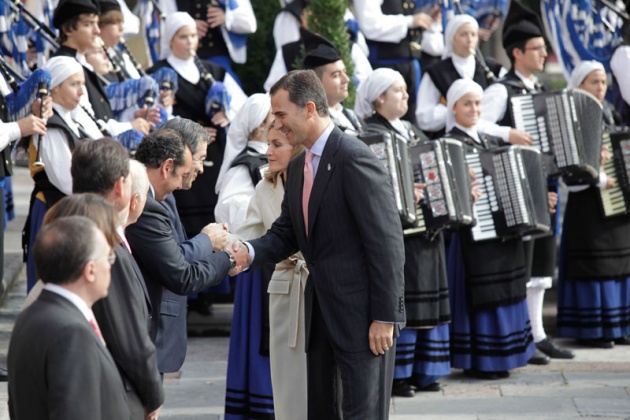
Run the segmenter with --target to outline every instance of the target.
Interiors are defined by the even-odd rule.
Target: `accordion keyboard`
[[[551,152],[549,141],[547,134],[547,129],[544,116],[536,116],[534,101],[534,97],[530,95],[525,95],[521,96],[516,96],[511,99],[515,128],[525,132],[532,136],[532,145],[538,148],[545,153]]]
[[[605,218],[628,213],[628,208],[623,190],[619,181],[619,180],[611,189],[600,189],[601,201]],[[615,158],[608,160],[603,166],[603,170],[608,177],[613,177],[618,178],[615,166]],[[605,132],[602,137],[602,146],[607,146],[610,151],[613,152],[612,144],[609,133]]]
[[[491,174],[484,177],[480,156],[478,153],[470,153],[465,156],[469,166],[474,172],[477,180],[481,182],[480,186],[483,190],[483,194],[473,206],[473,215],[477,223],[472,228],[472,234],[475,241],[497,238],[495,225],[492,213],[498,210],[498,201],[494,187],[494,185]]]

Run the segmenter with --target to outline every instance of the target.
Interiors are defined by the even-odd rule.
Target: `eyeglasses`
[[[111,266],[115,263],[116,259],[116,255],[114,250],[112,250],[108,255],[101,257],[96,260],[99,260],[105,258],[107,258],[107,261],[110,266]]]
[[[535,51],[539,53],[546,52],[548,51],[547,46],[536,46],[538,47],[533,47],[525,48],[524,50],[526,51],[531,50]]]

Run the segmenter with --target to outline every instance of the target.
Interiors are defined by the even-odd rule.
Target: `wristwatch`
[[[234,255],[231,251],[227,250],[224,250],[224,251],[227,255],[230,261],[230,270],[234,269],[236,266],[236,260]]]

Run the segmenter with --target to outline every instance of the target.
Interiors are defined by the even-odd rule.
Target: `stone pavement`
[[[565,340],[561,341],[576,352],[576,359],[568,361],[553,361],[549,366],[529,366],[512,371],[510,378],[496,381],[480,381],[467,378],[458,370],[440,381],[443,385],[443,392],[419,394],[412,398],[393,398],[391,408],[391,420],[439,420],[580,419],[588,418],[607,419],[630,419],[630,346],[617,346],[610,350],[589,349],[578,347]],[[231,318],[231,304],[216,305],[212,317],[203,317],[193,313],[189,320],[190,334],[187,358],[181,373],[165,377],[166,400],[161,419],[222,419],[229,339],[228,335]],[[17,219],[9,224],[5,241],[6,262],[5,279],[8,291],[0,308],[0,366],[4,366],[11,328],[25,294],[25,272],[22,268],[19,242],[32,184],[25,168],[18,168],[14,183]],[[549,333],[553,333],[555,318],[554,293],[549,293],[546,300],[545,324]],[[0,420],[9,419],[6,408],[7,390],[4,382],[0,387]]]

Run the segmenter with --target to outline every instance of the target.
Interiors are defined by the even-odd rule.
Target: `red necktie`
[[[304,171],[304,181],[303,188],[302,207],[304,219],[306,235],[308,236],[308,208],[309,200],[313,184],[314,178],[314,173],[312,163],[313,158],[315,155],[309,151],[307,151],[305,156]]]
[[[91,325],[100,341],[105,345],[106,344],[101,332],[101,331],[94,317],[89,320],[90,325]]]

